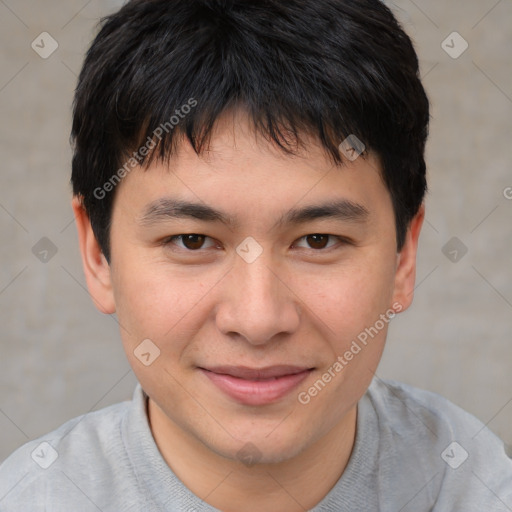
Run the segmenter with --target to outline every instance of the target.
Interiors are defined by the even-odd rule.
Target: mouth
[[[199,369],[203,374],[212,383],[222,392],[238,402],[247,405],[264,405],[276,402],[292,392],[315,368],[285,365],[278,365],[264,368],[252,368],[241,366],[219,366]]]

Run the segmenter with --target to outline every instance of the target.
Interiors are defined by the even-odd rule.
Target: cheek
[[[393,292],[393,266],[383,260],[378,261],[374,258],[370,261],[361,261],[357,264],[348,265],[312,276],[303,276],[295,280],[297,295],[301,300],[306,308],[313,313],[327,338],[333,341],[339,349],[356,337],[361,332],[375,323],[389,308]]]
[[[122,338],[128,352],[144,339],[150,338],[162,351],[180,353],[187,342],[187,338],[202,324],[206,322],[205,298],[216,282],[215,275],[208,279],[198,279],[194,276],[172,273],[162,265],[140,265],[135,267],[117,269],[114,281],[117,314],[121,328]],[[172,339],[172,344],[168,343],[168,339]]]
[[[316,325],[321,332],[321,341],[316,351],[322,364],[316,382],[310,382],[308,388],[302,388],[299,403],[306,403],[312,416],[322,417],[325,424],[334,424],[352,406],[358,401],[369,385],[375,373],[383,352],[388,326],[393,314],[389,307],[392,294],[393,273],[375,263],[371,271],[369,266],[347,268],[318,282],[316,293],[310,293],[307,301]]]

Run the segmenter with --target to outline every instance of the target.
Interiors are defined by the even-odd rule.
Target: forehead
[[[233,113],[219,118],[208,144],[198,156],[186,138],[182,138],[168,161],[153,161],[147,169],[137,168],[124,178],[119,187],[117,202],[129,204],[141,213],[155,212],[162,201],[170,197],[175,201],[216,206],[235,215],[251,212],[261,217],[270,212],[274,220],[286,210],[302,205],[332,202],[342,199],[360,205],[370,211],[381,202],[391,205],[388,192],[382,180],[378,158],[370,153],[353,161],[346,160],[342,166],[334,164],[318,141],[306,134],[301,135],[301,144],[290,155],[258,134],[242,113]]]

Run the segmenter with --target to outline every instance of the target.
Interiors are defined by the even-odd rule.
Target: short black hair
[[[301,143],[301,133],[315,136],[335,163],[343,166],[344,157],[338,146],[346,137],[355,135],[380,160],[383,178],[392,199],[396,223],[396,239],[398,251],[403,245],[408,225],[421,206],[427,187],[424,154],[429,118],[429,103],[419,77],[418,59],[411,41],[387,6],[379,0],[202,0],[131,0],[115,13],[105,18],[86,56],[75,93],[71,139],[74,147],[72,170],[73,194],[81,198],[103,253],[109,259],[109,233],[115,185],[135,165],[146,167],[153,158],[169,158],[174,154],[178,140],[187,137],[198,156],[208,144],[214,124],[221,114],[231,108],[244,109],[257,131],[288,153],[293,153]]]

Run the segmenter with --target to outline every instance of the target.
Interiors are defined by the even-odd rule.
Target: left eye
[[[311,234],[303,237],[299,239],[295,246],[308,248],[318,250],[329,248],[340,242],[339,238],[332,235],[324,234]]]
[[[177,235],[173,236],[168,239],[167,243],[171,243],[183,249],[191,251],[195,251],[200,249],[204,249],[215,246],[214,241],[209,237],[205,235],[197,234],[191,233],[193,234],[187,234]]]

